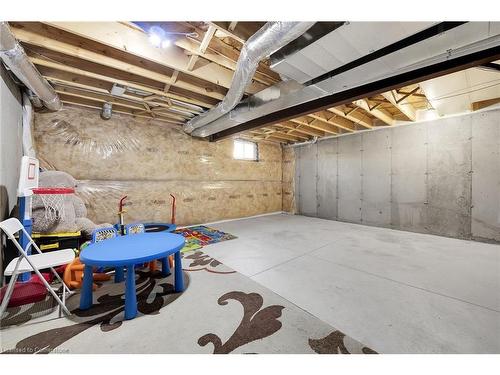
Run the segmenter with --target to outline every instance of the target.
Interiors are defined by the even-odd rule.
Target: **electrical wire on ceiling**
[[[25,50],[46,60],[52,62],[59,64],[66,65],[66,63],[45,55],[44,54],[34,50],[27,46],[26,45]],[[203,112],[203,108],[192,104],[183,102],[179,100],[174,99],[170,99],[171,102],[192,110],[194,110],[199,113]],[[129,80],[128,81],[135,84],[142,85],[144,84],[139,81]],[[137,91],[142,91],[140,90],[132,89],[131,91],[129,87],[127,87],[127,91],[128,90],[132,92]],[[89,89],[85,89],[90,92],[93,91]],[[121,99],[127,100],[125,97]],[[61,82],[59,85],[63,85]],[[82,87],[81,90],[84,90]]]
[[[451,98],[469,94],[475,92],[491,88],[500,85],[500,79],[492,81],[493,82],[497,82],[497,83],[487,86],[468,91],[450,95],[446,94],[445,96],[435,97],[437,98],[428,98],[428,100],[437,101]],[[479,85],[474,85],[477,86]]]

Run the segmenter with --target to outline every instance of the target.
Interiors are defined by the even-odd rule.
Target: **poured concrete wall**
[[[371,131],[329,139],[295,149],[296,161],[296,194],[298,213],[323,218],[459,238],[500,241],[500,109],[426,122]]]
[[[77,192],[84,199],[91,219],[97,222],[116,223],[118,202],[121,196],[128,195],[126,221],[146,220],[170,222],[170,193],[177,197],[177,224],[193,224],[260,214],[282,210],[282,151],[280,145],[268,143],[259,143],[259,162],[233,160],[233,140],[226,140],[214,143],[193,138],[185,134],[180,127],[151,120],[115,114],[107,121],[100,119],[98,111],[67,106],[59,113],[35,113],[34,130],[35,140],[42,167],[68,172],[79,181]]]

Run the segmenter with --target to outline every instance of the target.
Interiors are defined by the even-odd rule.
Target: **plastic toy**
[[[83,273],[85,265],[80,260],[78,256],[64,269],[63,280],[71,289],[80,289],[83,281]],[[92,240],[82,244],[80,248],[80,252],[91,243],[99,242],[109,238],[117,237],[116,229],[109,227],[107,228],[100,228],[93,231],[92,236]],[[97,269],[93,274],[93,281],[106,281],[110,280],[111,276],[103,272],[103,269]],[[97,289],[97,285],[93,283],[93,290]]]
[[[64,282],[72,289],[79,289],[82,287],[83,277],[83,273],[85,265],[81,262],[79,258],[75,258],[69,265],[67,265],[64,271],[63,278]],[[93,272],[93,281],[106,281],[110,280],[111,276],[105,273]],[[92,289],[96,291],[97,284],[93,283]]]

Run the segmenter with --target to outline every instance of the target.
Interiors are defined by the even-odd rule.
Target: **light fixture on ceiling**
[[[168,45],[163,45],[165,41],[167,41],[165,34],[166,34],[164,30],[161,27],[157,26],[152,26],[149,30],[149,39],[152,45],[157,48],[161,46],[163,48],[168,47]]]
[[[161,48],[165,49],[171,46],[173,41],[172,38],[176,36],[182,36],[186,37],[197,38],[198,34],[195,32],[179,32],[167,31],[163,28],[161,23],[145,22],[132,22],[133,24],[141,29],[148,34],[150,43],[157,48]]]
[[[162,41],[159,35],[155,34],[151,34],[150,33],[149,38],[150,41],[153,46],[159,48],[162,43]]]

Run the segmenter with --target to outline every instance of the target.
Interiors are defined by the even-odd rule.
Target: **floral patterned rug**
[[[197,250],[207,245],[223,241],[231,240],[238,238],[231,234],[220,231],[216,229],[201,225],[191,227],[181,228],[174,231],[174,233],[180,234],[184,236],[186,243],[181,252],[187,252]]]
[[[108,282],[101,285],[94,293],[94,303],[91,309],[84,311],[78,310],[79,294],[70,297],[66,304],[73,314],[69,317],[58,317],[56,305],[49,299],[40,303],[8,309],[8,313],[1,322],[0,340],[2,353],[210,353],[218,354],[239,353],[271,353],[372,354],[376,352],[308,313],[250,279],[238,273],[198,250],[182,254],[186,290],[181,293],[175,293],[173,287],[173,276],[163,277],[157,272],[151,273],[146,269],[136,271],[136,284],[139,315],[133,320],[123,320],[124,300],[124,285]]]

